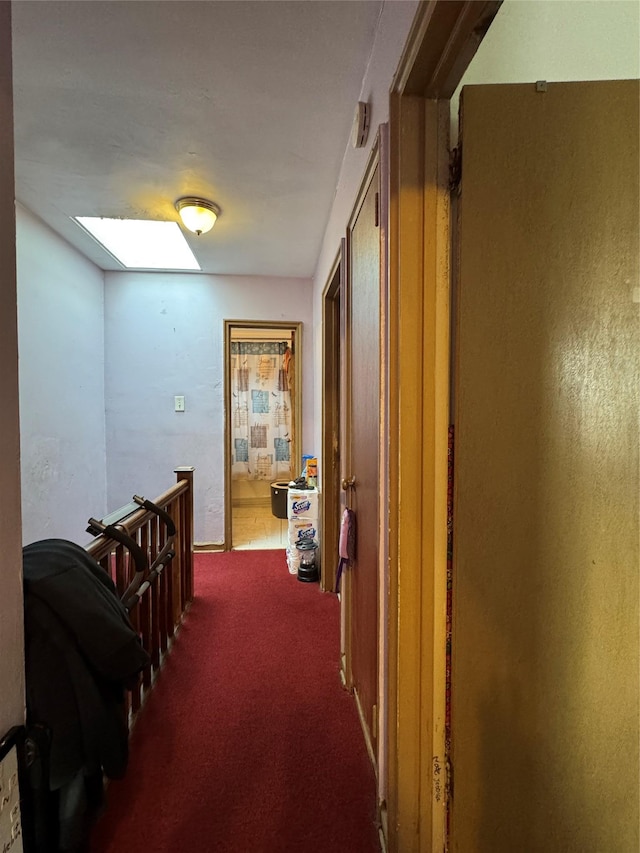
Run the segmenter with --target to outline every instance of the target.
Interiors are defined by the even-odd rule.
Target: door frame
[[[341,318],[345,286],[345,242],[343,238],[340,250],[331,268],[322,296],[322,462],[322,478],[321,505],[322,533],[320,543],[320,561],[322,569],[320,582],[322,591],[334,591],[336,579],[341,497],[340,485],[341,471],[340,447],[341,391],[342,385],[341,366],[344,343],[341,327]]]
[[[426,0],[419,7],[391,88],[390,104],[389,273],[389,519],[389,635],[386,704],[388,716],[387,816],[383,821],[389,853],[418,853],[445,850],[448,785],[445,757],[447,502],[447,466],[450,371],[450,273],[449,102],[500,6],[502,0]]]
[[[291,331],[295,332],[295,356],[294,367],[295,385],[294,398],[292,402],[294,435],[291,448],[291,469],[295,472],[296,460],[301,460],[302,438],[301,434],[302,424],[302,322],[294,321],[275,321],[224,320],[224,410],[225,414],[224,431],[224,478],[225,482],[224,495],[225,516],[224,527],[224,551],[231,550],[233,546],[232,531],[232,454],[230,446],[232,431],[231,375],[231,343],[232,331],[240,329],[252,330],[261,329],[270,329]]]

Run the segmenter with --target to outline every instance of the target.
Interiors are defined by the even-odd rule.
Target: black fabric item
[[[22,803],[23,809],[22,818],[25,851],[36,853],[50,853],[56,849],[57,839],[58,813],[57,797],[53,796],[49,789],[49,759],[51,736],[50,732],[46,727],[39,725],[30,727],[27,734],[27,752],[29,757],[27,762],[28,796],[24,797]]]
[[[23,550],[25,609],[25,652],[28,723],[46,725],[52,732],[49,787],[54,791],[68,784],[82,771],[87,777],[104,771],[108,777],[117,778],[125,773],[128,758],[126,721],[124,716],[123,689],[133,686],[138,674],[150,661],[130,623],[109,576],[82,547],[66,540],[48,539],[26,546]]]
[[[58,845],[60,853],[82,853],[89,850],[88,841],[92,826],[102,810],[104,799],[103,781],[101,773],[88,777],[80,772],[73,780],[57,792],[59,832]]]

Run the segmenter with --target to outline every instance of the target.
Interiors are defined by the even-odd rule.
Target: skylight
[[[75,221],[124,266],[129,269],[200,270],[201,268],[187,243],[179,225],[175,222],[92,217],[74,217]]]

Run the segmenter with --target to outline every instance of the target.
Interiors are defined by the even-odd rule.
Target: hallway
[[[110,783],[107,793],[107,810],[95,829],[91,853],[120,853],[145,849],[151,853],[188,850],[192,853],[289,853],[375,853],[379,848],[375,817],[375,781],[352,697],[342,689],[339,677],[339,605],[334,595],[320,593],[317,584],[303,584],[288,573],[283,550],[195,554],[195,598],[155,686],[132,732],[130,764],[125,780]]]

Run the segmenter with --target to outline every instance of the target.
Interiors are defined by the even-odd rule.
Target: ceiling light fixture
[[[187,197],[179,199],[176,203],[176,208],[186,228],[198,235],[208,232],[212,229],[220,213],[220,208],[216,204],[200,198],[194,197]]]

